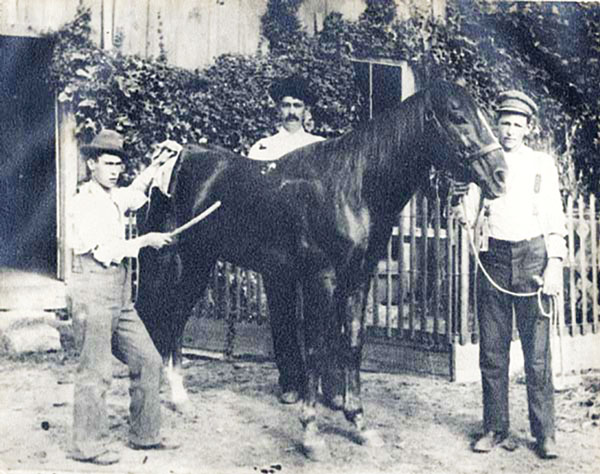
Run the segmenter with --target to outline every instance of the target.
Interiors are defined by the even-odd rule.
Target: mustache
[[[300,120],[299,116],[296,115],[292,113],[285,117],[285,121]]]

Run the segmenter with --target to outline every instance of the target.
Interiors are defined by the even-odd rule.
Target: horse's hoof
[[[318,433],[310,432],[304,434],[304,440],[302,444],[302,449],[306,457],[312,461],[321,462],[328,461],[331,457],[331,455],[324,440],[320,437]]]
[[[194,411],[194,406],[190,400],[181,401],[177,402],[169,401],[166,402],[167,407],[176,412],[183,415],[189,416],[193,415]]]
[[[384,441],[376,430],[370,429],[366,429],[368,430],[363,430],[359,431],[356,435],[359,443],[364,446],[369,447],[379,448],[384,446]]]
[[[303,452],[308,459],[315,462],[326,462],[331,459],[331,455],[329,450],[324,440],[320,438],[316,438],[308,440],[307,441],[306,437],[302,445]]]
[[[337,410],[335,411],[343,410],[344,406],[344,400],[342,395],[337,395],[331,398],[327,397],[324,398],[324,404],[329,408],[332,410]]]

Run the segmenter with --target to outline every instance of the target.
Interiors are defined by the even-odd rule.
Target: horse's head
[[[435,165],[450,172],[455,179],[465,182],[474,182],[480,186],[486,198],[495,198],[505,193],[505,177],[507,168],[502,148],[493,133],[484,115],[471,96],[460,86],[441,81],[436,83],[426,91],[426,108],[424,114],[424,127],[437,136],[438,140],[432,142]]]

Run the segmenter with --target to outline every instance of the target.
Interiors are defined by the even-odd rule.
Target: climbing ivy
[[[313,110],[312,125],[317,133],[332,137],[351,129],[358,121],[361,97],[355,83],[351,59],[380,58],[407,60],[424,86],[431,77],[462,81],[489,115],[493,114],[497,93],[510,87],[526,90],[541,106],[540,122],[532,141],[534,146],[549,148],[558,159],[563,189],[567,192],[598,192],[600,171],[597,158],[600,144],[598,125],[599,94],[596,82],[600,67],[600,10],[586,3],[526,2],[493,2],[485,0],[448,0],[446,20],[433,18],[430,11],[422,8],[422,2],[406,2],[411,15],[399,19],[394,0],[366,0],[366,8],[357,21],[349,21],[333,11],[325,19],[321,31],[310,36],[297,17],[302,0],[269,0],[260,27],[270,52],[246,56],[230,54],[219,57],[209,67],[193,72],[170,66],[161,58],[147,59],[99,49],[90,41],[89,10],[81,9],[77,18],[53,36],[56,46],[50,78],[62,103],[74,111],[78,126],[77,133],[81,140],[88,140],[102,127],[113,127],[126,135],[126,145],[131,154],[130,176],[148,155],[152,143],[168,137],[186,143],[206,139],[243,154],[259,137],[271,133],[276,122],[275,106],[267,94],[272,79],[294,72],[306,74],[319,98]]]

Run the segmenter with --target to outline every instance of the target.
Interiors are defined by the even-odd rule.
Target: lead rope
[[[464,197],[461,201],[465,221],[463,225],[467,234],[469,243],[478,266],[491,285],[499,291],[506,294],[517,297],[526,297],[537,296],[538,305],[542,315],[553,320],[556,318],[556,312],[557,308],[556,299],[556,295],[550,295],[550,303],[548,312],[545,310],[542,299],[542,287],[541,283],[537,291],[529,292],[514,292],[504,288],[494,281],[483,265],[479,257],[479,252],[475,246],[473,237],[470,231],[470,224],[468,221],[468,216]]]

